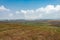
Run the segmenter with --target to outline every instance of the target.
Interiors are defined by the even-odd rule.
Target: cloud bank
[[[29,10],[31,9],[27,9],[23,10],[23,9],[17,11],[17,10],[11,13],[11,12],[8,14],[10,18],[15,19],[16,18],[20,19],[21,18],[26,20],[30,20],[41,19],[59,19],[60,17],[60,5],[55,5],[57,6],[51,5],[46,5],[48,6],[37,8],[38,9],[33,9]],[[9,11],[9,9],[3,6],[0,6],[0,12],[5,11]],[[13,11],[13,10],[12,9],[12,11]]]
[[[17,13],[23,13],[25,18],[25,19],[29,20],[42,19],[55,19],[60,17],[60,5],[55,5],[57,6],[51,5],[46,5],[48,6],[37,8],[39,9],[32,10],[34,9],[30,10],[29,9],[25,10],[21,10],[16,12]]]

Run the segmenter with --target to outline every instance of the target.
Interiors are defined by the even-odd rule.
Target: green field
[[[36,22],[38,23],[31,22],[28,22],[24,23],[0,23],[0,40],[60,40],[60,27],[54,26],[52,26],[48,23],[40,23]]]

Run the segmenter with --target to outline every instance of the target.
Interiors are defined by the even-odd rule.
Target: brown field
[[[8,23],[0,22],[0,40],[60,40],[60,27],[54,26],[56,25],[52,26],[53,25],[50,26],[49,24],[45,23]]]

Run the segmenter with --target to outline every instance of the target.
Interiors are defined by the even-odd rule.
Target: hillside
[[[54,26],[56,25],[52,26],[54,24],[50,23],[52,24],[49,23],[53,21],[47,22],[49,21],[46,22],[21,22],[23,23],[19,22],[20,23],[16,22],[17,23],[13,22],[15,23],[7,22],[0,22],[0,40],[60,40],[60,27]]]

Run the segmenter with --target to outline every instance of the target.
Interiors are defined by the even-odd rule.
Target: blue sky
[[[60,15],[60,11],[59,13],[60,9],[60,0],[0,0],[0,19],[24,19],[29,20],[42,19],[59,19]]]
[[[27,9],[35,9],[43,6],[43,7],[47,5],[56,5],[60,4],[60,0],[0,0],[0,5],[3,5],[14,10]]]

